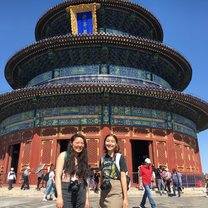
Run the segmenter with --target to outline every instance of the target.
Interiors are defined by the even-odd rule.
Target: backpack
[[[114,162],[116,166],[116,168],[118,171],[117,170],[119,178],[120,178],[120,164],[119,164],[121,156],[121,153],[116,153],[116,158]],[[128,174],[128,170],[126,173],[127,188],[128,191],[131,186],[130,176]],[[105,153],[103,156],[102,154],[101,161],[101,167],[103,165],[104,161]]]

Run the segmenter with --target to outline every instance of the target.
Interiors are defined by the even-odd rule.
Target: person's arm
[[[143,166],[141,166],[140,169],[140,177],[144,176],[143,175]]]
[[[127,188],[126,173],[122,171],[121,173],[121,177],[120,181],[121,179],[121,184],[123,195],[123,208],[128,208],[128,201]]]
[[[8,172],[7,179],[8,182],[9,180],[10,172]]]
[[[123,196],[123,208],[128,208],[128,201],[127,188],[127,184],[126,173],[128,170],[127,166],[126,161],[123,155],[122,154],[119,161],[120,171],[120,177],[121,185]]]
[[[89,197],[89,187],[87,184],[86,189],[86,195],[85,208],[90,208]]]
[[[62,173],[64,165],[64,160],[66,152],[62,152],[62,154],[61,152],[57,159],[56,166],[56,175],[55,179],[56,187],[57,195],[57,199],[56,204],[57,208],[62,208],[64,204],[63,202],[62,191],[61,181]]]

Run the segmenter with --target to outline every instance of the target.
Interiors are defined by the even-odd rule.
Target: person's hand
[[[123,200],[123,208],[128,208],[128,200]]]
[[[56,207],[59,208],[63,208],[64,203],[63,202],[63,198],[61,197],[57,197],[56,203]]]
[[[85,204],[85,208],[90,208],[90,205],[89,200],[86,200]]]

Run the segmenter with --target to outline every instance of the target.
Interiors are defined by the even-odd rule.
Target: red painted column
[[[129,172],[133,172],[133,168],[131,167],[133,167],[132,160],[133,162],[132,157],[132,150],[130,140],[132,136],[132,127],[130,130],[130,136],[128,137],[126,137],[126,159],[128,170]]]
[[[37,174],[35,174],[36,167],[37,168],[40,164],[40,158],[41,148],[40,150],[41,145],[41,141],[39,135],[36,133],[35,133],[32,140],[31,151],[31,159],[30,164],[31,168],[30,183],[32,184],[36,184],[37,182]]]
[[[150,129],[149,131],[150,137],[149,136],[150,141],[149,146],[149,157],[152,162],[152,164],[156,165],[157,163],[158,165],[157,150],[156,139],[151,135],[153,134],[152,131],[154,130]]]

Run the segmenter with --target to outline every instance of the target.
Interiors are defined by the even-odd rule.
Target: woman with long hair
[[[55,166],[53,164],[50,166],[49,177],[49,178],[47,182],[45,191],[44,192],[44,196],[43,201],[46,201],[50,199],[55,200],[56,200],[55,193],[55,185],[54,187],[55,181]],[[47,197],[49,196],[50,198]]]
[[[88,170],[88,164],[87,145],[86,138],[81,134],[74,134],[71,138],[69,142],[67,151],[60,153],[57,160],[56,167],[56,183],[57,199],[56,204],[57,208],[89,208],[89,192],[87,184]]]
[[[102,180],[101,181],[101,189],[100,204],[101,208],[109,208],[113,207],[120,208],[127,208],[128,206],[127,185],[126,174],[127,170],[128,172],[126,162],[124,156],[119,152],[120,150],[117,137],[113,134],[110,134],[105,137],[104,142],[104,150],[105,154],[101,157],[100,163],[101,175]],[[116,164],[116,160],[119,155],[119,159],[118,164]],[[119,165],[120,169],[116,166]]]

